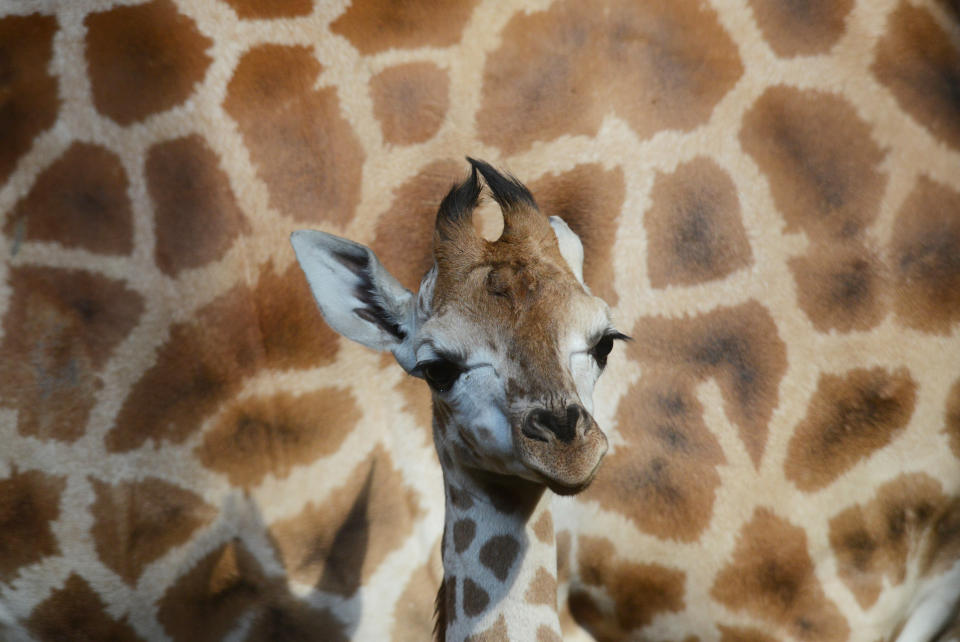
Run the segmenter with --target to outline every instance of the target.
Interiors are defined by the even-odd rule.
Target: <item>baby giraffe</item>
[[[444,578],[437,600],[437,638],[449,642],[468,640],[560,640],[556,600],[556,552],[548,489],[563,496],[576,493],[589,486],[607,449],[607,439],[591,415],[593,389],[615,340],[627,338],[613,328],[607,304],[590,294],[582,279],[583,249],[579,239],[561,219],[542,214],[529,191],[518,181],[483,162],[471,159],[471,176],[447,194],[439,206],[434,235],[434,265],[423,278],[416,296],[401,286],[382,266],[369,248],[317,231],[295,231],[290,241],[328,325],[347,337],[377,350],[390,350],[407,373],[425,379],[432,390],[434,440],[443,472],[446,510],[442,550]],[[477,235],[471,217],[481,195],[480,174],[503,212],[503,234],[493,243]]]

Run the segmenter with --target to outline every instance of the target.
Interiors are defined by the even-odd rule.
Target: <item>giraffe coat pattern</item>
[[[960,630],[955,597],[960,578],[960,9],[951,0],[720,0],[451,2],[181,0],[0,2],[0,639],[237,640],[424,640],[433,632],[445,509],[470,499],[444,495],[427,387],[383,356],[341,338],[324,322],[288,243],[291,231],[311,227],[365,244],[405,289],[414,290],[431,265],[434,220],[442,198],[466,173],[466,154],[519,176],[545,214],[561,217],[584,243],[583,280],[633,342],[615,347],[590,411],[610,447],[588,489],[539,508],[516,547],[464,512],[443,545],[477,557],[477,575],[446,582],[447,618],[490,612],[500,574],[543,617],[556,612],[559,629],[537,622],[532,636],[544,640],[951,640]],[[510,618],[490,617],[475,639],[509,637]],[[554,558],[520,569],[526,546],[554,550]],[[491,289],[522,298],[509,272],[500,273]],[[481,227],[500,216],[489,202],[477,210]]]

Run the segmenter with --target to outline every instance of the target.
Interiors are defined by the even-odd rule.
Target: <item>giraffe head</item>
[[[291,241],[325,319],[339,333],[369,347],[391,351],[406,372],[426,380],[433,392],[436,443],[443,466],[520,478],[548,486],[556,493],[569,494],[582,490],[591,482],[607,449],[607,439],[592,417],[592,392],[615,340],[626,338],[612,327],[608,306],[588,291],[582,280],[583,249],[579,239],[561,219],[542,214],[529,191],[518,180],[502,174],[486,163],[470,159],[473,171],[466,181],[451,189],[440,205],[434,233],[434,264],[422,280],[416,296],[401,286],[381,265],[369,248],[315,230],[294,232]],[[471,218],[481,196],[481,175],[503,212],[504,228],[501,238],[491,243],[477,234]]]

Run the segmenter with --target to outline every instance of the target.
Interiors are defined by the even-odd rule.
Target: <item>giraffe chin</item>
[[[602,460],[608,449],[608,440],[604,433],[595,425],[572,443],[564,443],[558,440],[543,441],[530,438],[515,430],[515,441],[520,461],[533,473],[535,478],[556,494],[565,496],[578,494],[589,486],[599,470]]]

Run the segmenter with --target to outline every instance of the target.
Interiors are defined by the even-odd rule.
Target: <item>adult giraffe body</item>
[[[82,631],[96,639],[425,639],[432,627],[444,506],[425,389],[372,352],[335,337],[318,314],[286,240],[291,232],[308,226],[368,244],[403,286],[412,290],[431,264],[430,239],[438,203],[461,174],[464,152],[487,159],[523,178],[544,214],[561,216],[584,241],[584,278],[632,340],[598,385],[594,413],[610,448],[591,487],[553,505],[560,627],[566,638],[677,640],[859,640],[936,638],[937,622],[954,620],[960,484],[960,268],[960,120],[957,103],[960,34],[955,3],[943,0],[848,0],[783,4],[766,0],[443,3],[181,1],[73,2],[23,1],[0,6],[0,639],[49,639]]]

